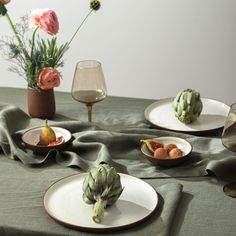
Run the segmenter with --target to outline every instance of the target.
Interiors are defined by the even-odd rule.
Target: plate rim
[[[159,204],[159,195],[155,188],[153,186],[141,179],[131,175],[122,173],[118,173],[120,176],[132,178],[145,183],[147,185],[156,193],[156,203],[152,211],[144,217],[138,220],[131,223],[118,226],[110,227],[103,227],[105,228],[99,227],[91,227],[81,226],[73,224],[68,223],[61,220],[51,214],[45,205],[45,201],[46,195],[50,189],[60,182],[61,181],[65,180],[65,179],[81,175],[85,176],[89,173],[88,172],[84,172],[82,173],[78,173],[63,177],[58,180],[54,182],[45,190],[42,198],[43,206],[44,209],[48,216],[57,222],[69,228],[82,231],[85,232],[112,232],[117,231],[135,226],[145,221],[155,214],[158,208]]]
[[[173,97],[166,97],[168,98],[163,98],[155,101],[148,105],[144,110],[144,116],[146,121],[147,121],[154,127],[169,131],[182,132],[191,134],[192,133],[203,133],[217,130],[222,128],[225,125],[222,125],[218,127],[206,129],[200,130],[190,130],[167,128],[163,126],[160,126],[152,122],[148,117],[148,116],[153,109],[151,109],[151,107],[158,103],[163,102],[161,101],[166,102],[164,101],[171,103],[169,102],[175,98]],[[230,106],[225,103],[218,100],[204,97],[200,99],[202,99],[206,100],[220,103],[226,107],[230,110]],[[148,111],[149,110],[151,111]]]

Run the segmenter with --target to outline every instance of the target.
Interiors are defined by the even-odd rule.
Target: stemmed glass
[[[230,109],[225,123],[222,135],[222,144],[227,148],[232,151],[236,152],[236,103],[233,103],[230,107]],[[227,183],[223,188],[223,191],[228,195],[236,198],[236,183],[235,181]]]
[[[235,103],[230,106],[230,112],[229,110],[228,116],[225,123],[222,135],[222,142],[225,147],[232,151],[236,151],[236,103]]]
[[[101,63],[95,60],[84,60],[86,61],[81,61],[76,64],[76,66],[73,81],[71,94],[72,94],[73,99],[82,103],[85,103],[87,107],[88,117],[88,121],[91,122],[92,120],[92,112],[93,104],[102,100],[106,98],[107,94],[107,92],[106,85],[102,68]]]

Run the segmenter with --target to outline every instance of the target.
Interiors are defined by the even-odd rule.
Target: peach
[[[154,158],[165,159],[168,157],[168,154],[165,148],[161,147],[159,148],[157,148],[154,153]]]
[[[183,152],[178,148],[173,148],[169,153],[170,158],[175,159],[183,156]]]
[[[169,144],[165,146],[165,148],[169,154],[169,152],[173,149],[178,147],[174,144]]]

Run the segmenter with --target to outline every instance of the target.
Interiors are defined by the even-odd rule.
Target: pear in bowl
[[[40,133],[39,139],[39,143],[38,141],[37,145],[49,145],[51,143],[56,141],[56,135],[54,131],[51,127],[48,126],[48,122],[49,121],[45,120],[45,125],[42,129]]]
[[[72,136],[70,132],[70,131],[67,130],[63,128],[55,126],[49,127],[45,124],[45,126],[37,127],[27,130],[22,136],[22,140],[26,148],[30,149],[36,154],[43,155],[47,154],[50,150],[54,149],[58,150],[62,150],[66,148],[70,142]]]

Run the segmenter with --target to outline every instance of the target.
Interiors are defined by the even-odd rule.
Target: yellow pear
[[[42,129],[40,133],[40,137],[39,142],[40,145],[47,145],[56,140],[56,135],[52,128],[51,129],[48,125],[48,121],[46,119],[45,121],[45,125]]]

